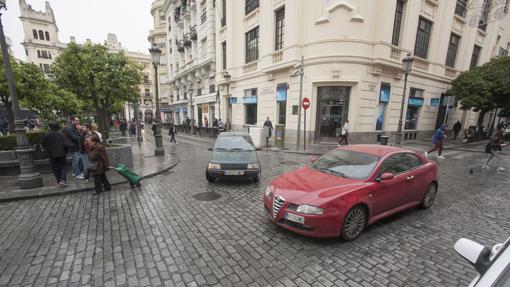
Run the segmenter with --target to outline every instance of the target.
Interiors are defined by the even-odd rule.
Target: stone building
[[[216,52],[216,81],[219,86],[221,114],[230,120],[234,130],[246,130],[250,127],[261,127],[268,116],[274,124],[285,124],[287,141],[295,143],[298,123],[300,78],[295,72],[297,64],[304,58],[303,96],[312,102],[306,118],[307,138],[311,142],[333,142],[338,128],[348,119],[350,124],[352,142],[374,143],[380,134],[393,135],[397,130],[403,93],[404,77],[402,70],[402,59],[409,53],[414,57],[414,65],[408,79],[404,107],[404,134],[406,139],[428,138],[437,126],[445,122],[451,127],[459,119],[465,128],[475,124],[478,114],[472,111],[462,111],[453,99],[448,99],[444,94],[450,86],[450,82],[462,71],[486,62],[493,57],[507,55],[510,41],[510,18],[507,13],[508,1],[484,0],[386,0],[382,1],[364,0],[323,0],[319,1],[289,0],[217,0],[216,5]],[[185,46],[184,52],[173,52],[182,61],[174,62],[174,77],[179,87],[189,87],[197,83],[198,76],[184,77],[183,66],[191,50]],[[178,44],[182,33],[178,29],[169,40]],[[224,72],[231,76],[228,96]],[[184,16],[184,25],[179,23],[186,32],[188,16]],[[210,74],[201,75],[202,81],[210,81]],[[490,121],[490,113],[485,120]]]
[[[67,47],[67,43],[60,42],[58,35],[59,30],[56,22],[54,13],[48,1],[46,3],[45,12],[35,10],[23,0],[19,0],[21,14],[20,19],[22,23],[25,37],[22,44],[25,49],[26,57],[26,61],[40,66],[43,71],[48,78],[52,80],[51,65],[54,59],[59,55],[61,51]],[[111,52],[117,52],[122,51],[131,59],[143,67],[143,79],[139,86],[140,94],[140,114],[145,121],[152,119],[154,115],[152,109],[155,102],[153,98],[152,72],[152,68],[150,55],[142,53],[128,51],[123,48],[116,35],[109,33],[105,44]],[[126,103],[126,118],[132,118],[134,115],[133,105]],[[74,37],[70,37],[70,42],[75,42]]]

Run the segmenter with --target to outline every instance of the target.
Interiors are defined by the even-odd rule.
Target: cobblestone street
[[[477,272],[452,250],[456,239],[467,237],[488,246],[505,240],[510,234],[510,193],[508,173],[497,173],[494,168],[485,171],[480,168],[486,155],[482,153],[456,150],[446,152],[447,159],[440,163],[439,193],[432,208],[428,210],[414,209],[391,217],[368,227],[358,240],[348,243],[335,239],[310,239],[288,232],[272,224],[265,216],[262,200],[263,191],[270,180],[309,161],[308,155],[259,151],[263,172],[260,184],[241,182],[220,182],[211,184],[206,181],[204,174],[212,141],[178,135],[178,145],[171,147],[181,158],[181,163],[171,171],[144,181],[142,190],[132,191],[127,184],[117,186],[110,192],[98,195],[88,192],[0,204],[0,286],[215,286],[466,286]],[[213,201],[200,201],[193,197],[205,191],[221,197]]]

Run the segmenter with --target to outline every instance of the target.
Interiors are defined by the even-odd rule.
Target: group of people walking
[[[97,130],[97,126],[94,124],[81,125],[78,118],[74,118],[69,126],[61,132],[59,123],[48,123],[49,130],[44,136],[43,141],[43,145],[49,157],[51,167],[58,184],[62,186],[68,186],[67,179],[67,160],[66,155],[70,152],[71,158],[72,176],[77,180],[88,180],[93,176],[95,189],[96,193],[111,190],[111,186],[105,174],[110,167],[108,158],[105,147],[101,144],[102,140],[102,135]]]

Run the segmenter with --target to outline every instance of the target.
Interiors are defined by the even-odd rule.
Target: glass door
[[[350,89],[350,87],[333,86],[329,87],[318,87],[318,103],[316,135],[316,139],[323,141],[336,141],[337,130],[341,129],[343,124],[347,118],[348,112],[348,104]]]

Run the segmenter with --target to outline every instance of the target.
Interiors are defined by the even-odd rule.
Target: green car
[[[260,182],[261,173],[260,162],[257,155],[256,149],[249,134],[244,132],[230,132],[226,133],[221,133],[218,137],[213,148],[209,148],[212,152],[211,158],[206,169],[206,179],[210,182],[214,182],[219,179],[245,178],[250,179],[254,182]]]

